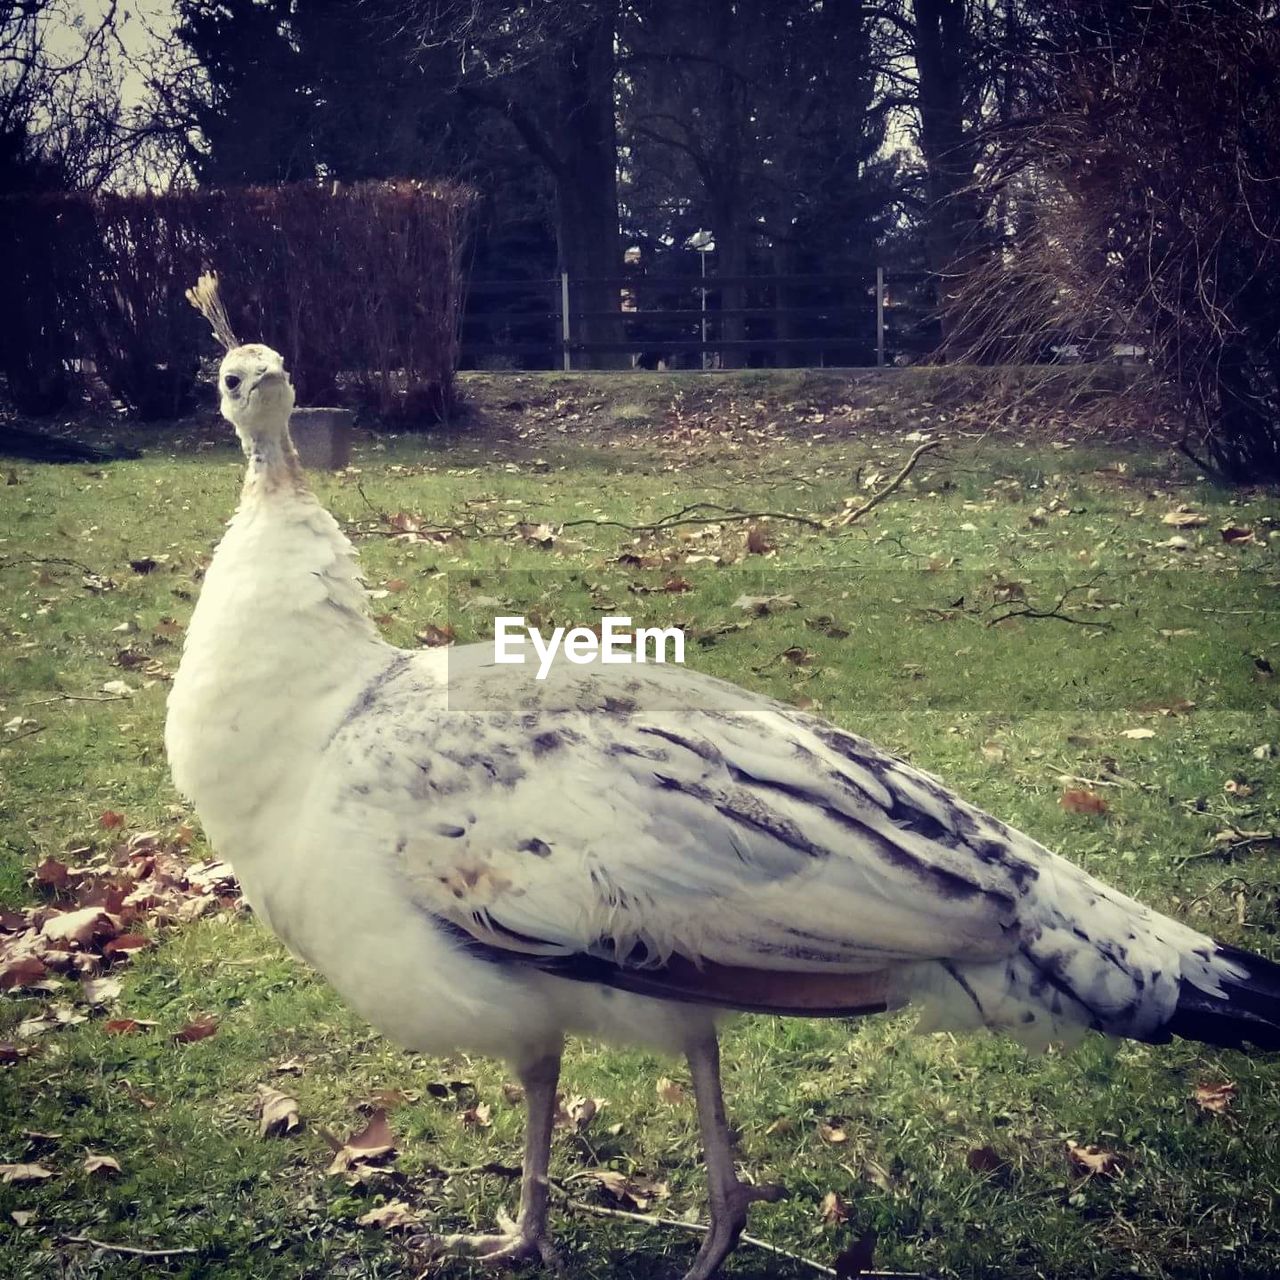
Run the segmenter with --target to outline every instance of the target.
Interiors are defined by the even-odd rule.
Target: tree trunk
[[[621,275],[623,262],[620,237],[617,188],[617,141],[614,91],[617,0],[598,0],[596,20],[569,40],[558,73],[556,122],[559,164],[555,169],[557,201],[557,239],[560,268],[569,274],[572,288],[571,310],[616,313],[573,322],[573,339],[591,342],[618,342],[624,338],[618,285],[574,284],[580,280]],[[604,369],[626,367],[630,359],[625,351],[574,356],[575,367]]]
[[[926,163],[928,208],[925,232],[925,248],[928,267],[938,279],[939,301],[946,343],[948,304],[960,276],[972,267],[980,228],[980,209],[976,196],[966,191],[973,178],[977,152],[965,123],[966,77],[971,71],[968,59],[970,41],[966,23],[966,0],[914,0],[915,58],[917,68],[921,150]]]

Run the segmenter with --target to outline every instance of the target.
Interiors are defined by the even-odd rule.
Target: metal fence
[[[564,273],[555,279],[471,281],[462,323],[461,364],[463,368],[570,370],[605,363],[614,367],[715,368],[730,363],[738,367],[884,366],[933,349],[938,338],[925,273],[887,272],[878,267],[873,275],[825,274],[714,276],[652,276],[639,274],[577,280]],[[606,308],[586,304],[603,298],[616,304]],[[615,335],[601,340],[601,328]]]

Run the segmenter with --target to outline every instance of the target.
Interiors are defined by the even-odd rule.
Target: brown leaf
[[[41,1181],[54,1177],[54,1173],[40,1165],[29,1163],[13,1163],[11,1164],[0,1164],[0,1182],[5,1184]]]
[[[107,977],[108,978],[87,979],[82,982],[81,989],[85,1002],[91,1006],[98,1006],[107,1004],[117,999],[121,995],[122,985],[119,979]]]
[[[745,611],[754,616],[760,617],[798,607],[797,602],[791,595],[754,596],[742,595],[733,602],[731,607]]]
[[[1107,803],[1100,795],[1085,789],[1070,789],[1063,792],[1059,799],[1060,806],[1065,810],[1072,813],[1099,816],[1106,813],[1108,809]]]
[[[112,1156],[88,1153],[83,1162],[82,1168],[85,1173],[91,1175],[100,1175],[109,1177],[121,1175],[122,1171],[120,1163]]]
[[[1226,526],[1220,529],[1222,540],[1229,545],[1256,545],[1257,540],[1253,529],[1248,527]]]
[[[76,910],[58,913],[47,918],[41,928],[41,935],[52,942],[84,946],[97,937],[106,936],[115,932],[115,928],[101,907],[91,906]]]
[[[667,579],[663,584],[661,590],[666,593],[682,593],[687,592],[693,589],[693,584],[686,579],[678,575],[673,575]]]
[[[685,1101],[685,1091],[682,1085],[666,1077],[660,1077],[656,1084],[656,1092],[659,1099],[669,1105],[679,1105]]]
[[[407,589],[408,585],[407,579],[399,578],[393,578],[386,581],[384,584],[386,590],[393,593],[400,593]]]
[[[868,1232],[836,1257],[834,1265],[837,1280],[855,1280],[874,1267],[874,1253],[878,1234],[873,1230]]]
[[[554,1125],[559,1128],[567,1128],[579,1133],[584,1132],[604,1104],[606,1100],[578,1095],[566,1098],[562,1094],[558,1099]]]
[[[367,1125],[342,1143],[330,1140],[335,1153],[334,1158],[327,1170],[328,1174],[341,1174],[352,1168],[356,1163],[378,1160],[391,1154],[395,1149],[395,1140],[389,1124],[386,1111],[379,1109],[371,1115]]]
[[[1177,528],[1185,528],[1200,527],[1208,524],[1208,516],[1182,505],[1173,511],[1169,512],[1162,517],[1162,523]]]
[[[1235,1098],[1237,1087],[1233,1082],[1224,1081],[1219,1083],[1197,1085],[1193,1092],[1193,1099],[1200,1109],[1211,1114],[1224,1115],[1229,1110]]]
[[[99,816],[99,825],[104,829],[109,830],[119,828],[125,825],[125,819],[123,815],[115,811],[107,810]]]
[[[509,1103],[514,1105],[522,1103],[525,1097],[525,1092],[522,1086],[509,1082],[504,1082],[501,1087],[504,1098]]]
[[[34,956],[21,956],[0,963],[0,990],[14,990],[30,986],[38,982],[46,976],[48,969],[42,960]]]
[[[421,1212],[415,1209],[403,1201],[396,1199],[369,1211],[356,1219],[357,1226],[374,1227],[384,1230],[396,1230],[409,1229],[420,1225],[423,1220]]]
[[[848,1136],[840,1122],[819,1122],[817,1129],[819,1136],[826,1142],[832,1145],[840,1145],[848,1142]]]
[[[453,627],[449,625],[439,626],[435,624],[429,624],[424,628],[416,633],[416,637],[420,643],[427,647],[442,647],[452,644],[455,639],[455,632]]]
[[[615,1200],[633,1205],[638,1211],[645,1211],[656,1200],[665,1200],[670,1195],[667,1184],[609,1169],[592,1169],[583,1171],[583,1176],[592,1178]]]
[[[478,1128],[487,1128],[491,1126],[492,1111],[490,1105],[486,1103],[478,1103],[461,1112],[461,1119],[464,1126]]]
[[[1068,1160],[1075,1171],[1090,1176],[1112,1176],[1120,1172],[1123,1166],[1122,1158],[1118,1154],[1093,1145],[1081,1146],[1073,1140],[1068,1140],[1066,1149]]]
[[[108,1020],[103,1025],[105,1031],[110,1034],[134,1034],[151,1029],[158,1025],[155,1021],[126,1018]]]
[[[849,1210],[846,1203],[836,1191],[828,1191],[823,1198],[820,1207],[820,1216],[823,1222],[829,1225],[838,1225],[847,1221],[849,1217]]]
[[[754,525],[748,528],[746,543],[746,548],[749,554],[765,554],[775,549],[775,545],[770,542],[765,527],[758,525]]]
[[[124,954],[151,946],[151,940],[143,935],[137,934],[123,934],[106,942],[102,950],[104,956],[111,956],[117,954]]]
[[[181,1044],[193,1043],[215,1035],[218,1029],[218,1020],[211,1015],[202,1015],[187,1024],[173,1036],[174,1041]]]
[[[37,883],[51,889],[55,892],[60,892],[66,888],[69,877],[69,868],[63,863],[52,857],[46,857],[35,869],[34,878]]]
[[[267,1085],[257,1084],[258,1101],[259,1137],[284,1136],[296,1130],[300,1125],[298,1103],[295,1099]]]

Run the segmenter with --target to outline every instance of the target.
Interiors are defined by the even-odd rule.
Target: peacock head
[[[221,361],[218,378],[221,413],[236,429],[246,453],[252,453],[255,447],[282,445],[288,434],[288,424],[295,400],[295,394],[282,358],[276,351],[262,344],[252,343],[233,347]]]

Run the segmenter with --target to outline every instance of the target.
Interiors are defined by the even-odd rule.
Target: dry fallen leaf
[[[158,1024],[152,1021],[129,1018],[107,1020],[103,1025],[104,1029],[108,1034],[134,1034],[146,1029],[154,1028]]]
[[[1091,1176],[1112,1176],[1122,1170],[1122,1159],[1118,1154],[1093,1145],[1081,1146],[1073,1140],[1068,1140],[1066,1150],[1068,1160],[1075,1171]]]
[[[1200,527],[1208,524],[1208,516],[1193,510],[1183,505],[1173,511],[1169,512],[1162,517],[1162,523],[1177,528],[1187,528]]]
[[[14,1163],[10,1164],[0,1164],[0,1182],[5,1184],[40,1181],[46,1180],[55,1176],[53,1172],[38,1164],[28,1163]]]
[[[578,1095],[569,1098],[559,1097],[554,1123],[556,1128],[567,1128],[579,1133],[584,1132],[599,1111],[605,1104],[605,1100]]]
[[[765,554],[775,549],[773,544],[769,540],[764,526],[754,525],[748,529],[746,544],[748,553],[753,554]]]
[[[848,1206],[836,1191],[829,1191],[824,1196],[820,1206],[820,1215],[823,1222],[829,1225],[838,1225],[847,1221],[849,1217]]]
[[[76,910],[62,912],[49,917],[41,928],[41,935],[52,942],[86,946],[94,937],[115,931],[106,913],[100,907],[92,906]]]
[[[124,816],[117,812],[109,810],[105,810],[99,817],[99,824],[102,828],[107,830],[114,829],[121,827],[125,824]]]
[[[833,1145],[841,1145],[848,1141],[848,1134],[838,1122],[819,1122],[817,1129],[820,1137],[826,1142]]]
[[[733,602],[731,607],[742,610],[756,616],[764,616],[797,607],[797,603],[793,596],[787,595],[756,596],[742,595]]]
[[[110,1177],[120,1175],[122,1171],[119,1162],[113,1157],[106,1155],[101,1155],[90,1152],[86,1154],[82,1167],[86,1174]]]
[[[369,1211],[356,1219],[357,1226],[374,1227],[386,1230],[408,1229],[420,1225],[423,1220],[421,1212],[401,1200],[392,1200],[383,1205]]]
[[[271,1136],[285,1136],[301,1126],[297,1100],[265,1084],[257,1084],[259,1119],[259,1136],[263,1138]]]
[[[188,1023],[173,1036],[174,1041],[181,1044],[192,1043],[213,1036],[218,1030],[218,1021],[210,1015],[202,1015]]]
[[[80,985],[85,1002],[91,1006],[101,1006],[118,999],[121,993],[122,985],[119,979],[109,977],[105,978],[87,979]]]
[[[1193,1092],[1193,1098],[1198,1107],[1204,1111],[1219,1115],[1226,1114],[1234,1101],[1237,1089],[1233,1082],[1225,1081],[1218,1083],[1197,1085]]]
[[[327,1170],[328,1174],[339,1174],[347,1172],[354,1164],[380,1159],[391,1154],[395,1149],[395,1141],[385,1111],[380,1109],[372,1114],[367,1125],[342,1143],[326,1135],[335,1153],[334,1158]]]
[[[1154,730],[1147,728],[1132,728],[1121,732],[1121,736],[1128,739],[1137,740],[1153,739],[1156,735]]]
[[[656,1084],[656,1094],[660,1100],[670,1105],[679,1105],[685,1101],[685,1092],[682,1085],[664,1076],[659,1078]]]
[[[1247,527],[1225,526],[1220,531],[1223,542],[1229,545],[1257,545],[1257,539],[1252,528]]]
[[[445,625],[428,624],[425,628],[416,633],[417,640],[426,647],[443,647],[453,644],[455,637],[455,632],[453,626]]]
[[[654,1201],[668,1199],[669,1191],[667,1184],[636,1176],[629,1176],[618,1171],[605,1169],[584,1170],[582,1176],[589,1177],[601,1185],[612,1198],[630,1204],[640,1211],[647,1210]]]
[[[1067,812],[1099,816],[1106,813],[1108,808],[1105,800],[1094,792],[1083,789],[1070,789],[1063,792],[1059,799],[1060,806]]]
[[[461,1113],[461,1120],[464,1126],[484,1129],[490,1127],[492,1120],[492,1111],[489,1104],[481,1102],[469,1107]]]

